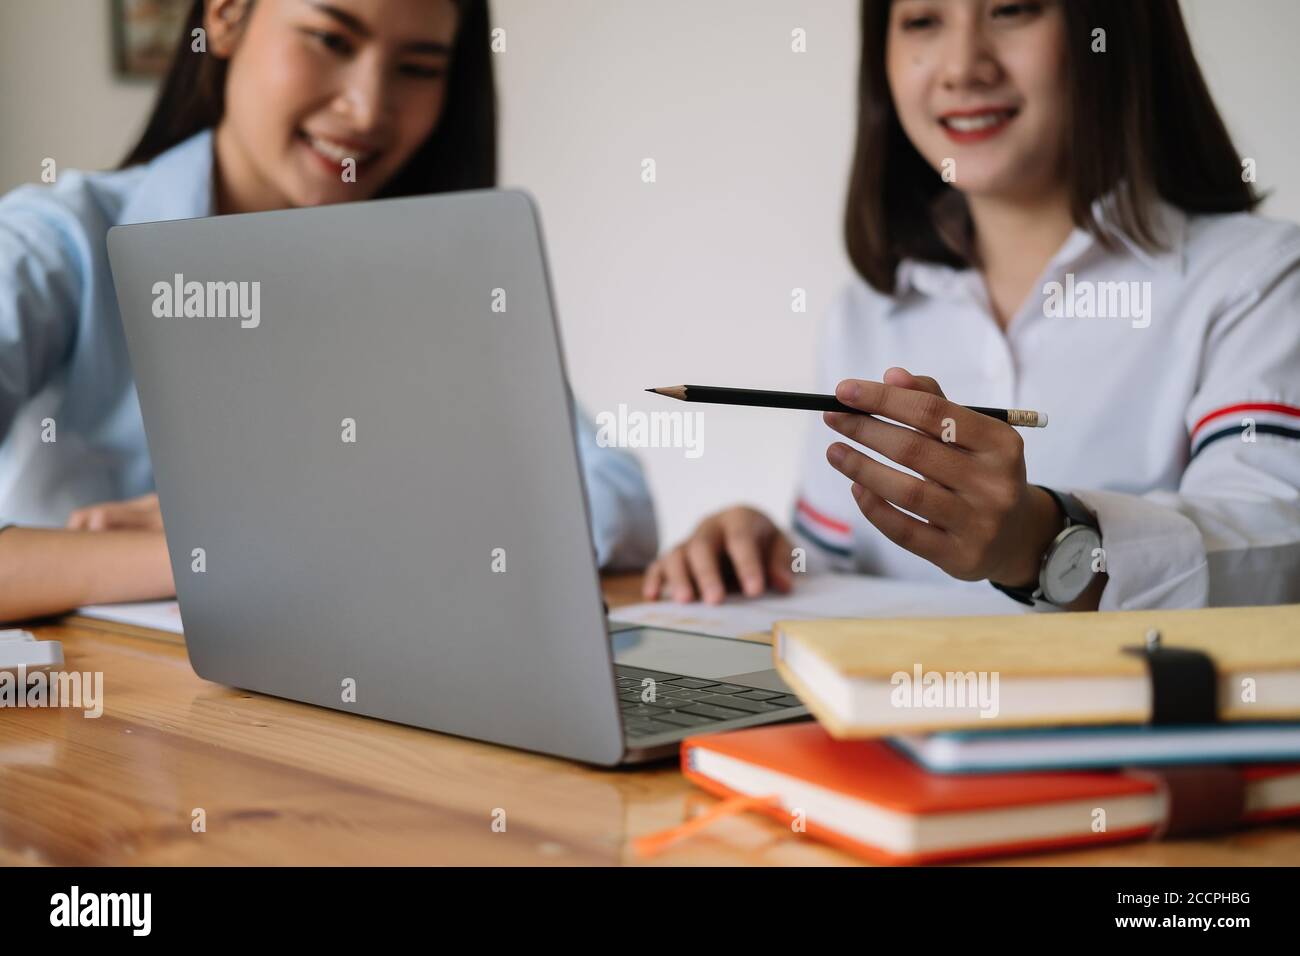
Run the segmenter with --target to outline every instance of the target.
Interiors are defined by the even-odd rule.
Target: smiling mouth
[[[353,145],[324,137],[310,134],[303,130],[299,130],[298,137],[306,146],[327,162],[340,165],[347,159],[353,159],[358,167],[364,166],[375,158],[380,152],[376,149],[360,149]]]
[[[1007,108],[970,113],[945,115],[939,118],[939,123],[946,129],[961,134],[979,133],[991,130],[1006,124],[1018,114],[1018,108]]]

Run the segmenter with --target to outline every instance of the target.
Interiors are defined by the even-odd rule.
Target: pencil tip
[[[681,386],[671,386],[667,387],[646,388],[645,391],[663,396],[680,400],[686,400],[685,391],[685,387]]]

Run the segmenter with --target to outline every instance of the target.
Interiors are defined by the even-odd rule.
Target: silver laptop
[[[246,215],[122,226],[108,233],[109,253],[150,449],[192,666],[202,678],[280,697],[602,765],[667,757],[684,736],[806,716],[772,669],[769,647],[662,629],[609,626],[604,611],[539,220],[530,197],[518,191],[484,191]]]

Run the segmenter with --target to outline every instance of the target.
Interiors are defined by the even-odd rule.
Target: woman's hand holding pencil
[[[918,478],[876,460],[846,443],[833,442],[826,451],[829,463],[852,481],[850,491],[862,515],[890,540],[962,580],[987,579],[1018,588],[1036,580],[1041,556],[1064,522],[1052,497],[1027,482],[1022,439],[1015,427],[1044,427],[1048,416],[1039,412],[961,406],[948,400],[936,380],[891,367],[880,382],[849,380],[840,383],[834,396],[686,386],[650,390],[679,400],[823,410],[826,424],[854,442],[922,476]],[[706,518],[686,540],[655,562],[645,575],[643,591],[649,600],[666,591],[676,601],[693,601],[697,594],[710,604],[721,600],[729,585],[755,597],[768,587],[787,592],[792,584],[790,543],[771,519],[750,507],[735,507]]]
[[[962,580],[987,580],[1018,587],[1036,580],[1042,555],[1064,523],[1052,497],[1027,482],[1023,440],[1015,428],[948,400],[936,380],[891,367],[880,382],[849,380],[839,383],[835,395],[840,402],[864,414],[825,412],[825,424],[849,439],[922,476],[915,477],[873,459],[848,444],[836,442],[828,446],[827,457],[832,466],[852,480],[851,491],[861,513],[888,539]],[[903,424],[884,422],[877,415]]]

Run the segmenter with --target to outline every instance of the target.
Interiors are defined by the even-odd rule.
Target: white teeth
[[[943,119],[944,124],[957,131],[964,132],[973,132],[995,126],[1011,116],[1011,112],[1005,112],[992,113],[961,117],[948,117]]]
[[[360,152],[333,141],[320,138],[308,134],[307,139],[311,147],[319,153],[333,161],[341,163],[348,158],[354,159],[358,164],[364,163],[374,155],[373,151]]]

